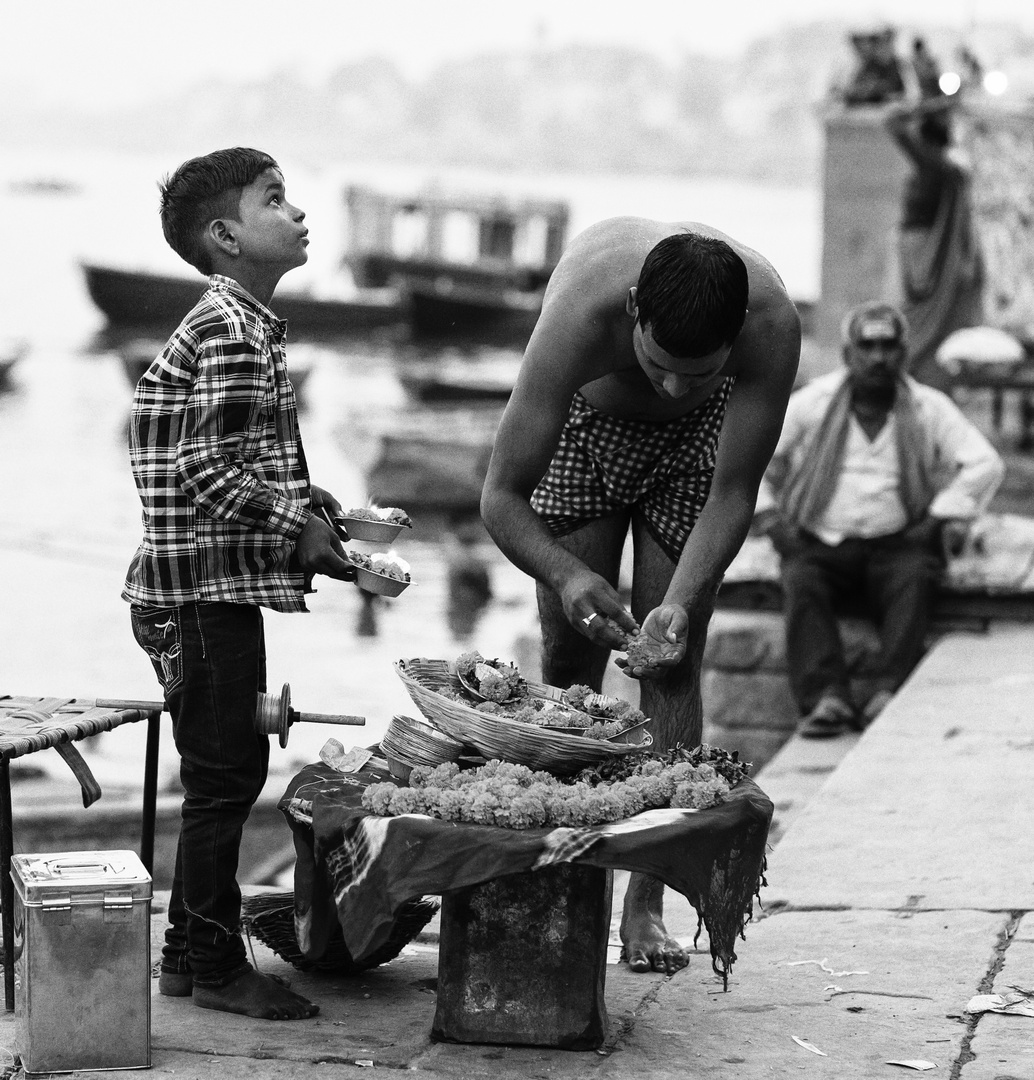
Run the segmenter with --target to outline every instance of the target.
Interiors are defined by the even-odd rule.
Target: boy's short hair
[[[236,147],[217,151],[185,161],[171,176],[166,176],[159,185],[161,197],[160,214],[164,236],[175,252],[205,275],[211,274],[213,269],[208,252],[203,242],[204,231],[212,220],[223,217],[238,219],[241,191],[269,168],[280,169],[277,163],[268,153],[248,148]]]
[[[686,359],[705,356],[733,343],[744,323],[748,299],[748,277],[746,267],[739,255],[724,241],[691,233],[680,233],[664,238],[647,255],[638,279],[636,303],[641,327],[650,329],[657,345],[673,356]]]

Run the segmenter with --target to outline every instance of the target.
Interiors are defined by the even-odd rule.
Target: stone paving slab
[[[1034,687],[1034,659],[1029,630],[993,632],[986,636],[957,635],[944,639],[860,740],[847,768],[839,768],[818,791],[773,853],[770,865],[768,901],[802,907],[943,908],[1034,909],[1034,831],[1028,825],[1034,818],[1034,740],[1029,705]]]
[[[960,1080],[1032,1080],[1034,1076],[1034,1017],[1014,1016],[984,1013],[970,1019],[973,1031],[969,1047],[972,1058],[965,1063]],[[980,992],[1007,995],[1019,986],[1028,990],[1034,988],[1034,915],[1028,913],[1017,919],[1011,938],[1003,950],[1001,967],[994,976],[993,986]]]
[[[805,1076],[857,1080],[910,1075],[905,1070],[884,1063],[892,1059],[925,1059],[937,1065],[936,1075],[947,1078],[967,1032],[962,1009],[986,974],[1006,915],[968,911],[909,914],[853,910],[836,912],[783,912],[749,925],[728,993],[721,993],[698,967],[674,978],[639,1017],[622,1048],[641,1073],[653,1077],[689,1075],[696,1080],[748,1080]],[[794,1036],[812,1043],[827,1056],[820,1056],[792,1041]]]

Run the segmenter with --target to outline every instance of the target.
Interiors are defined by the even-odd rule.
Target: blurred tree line
[[[421,80],[406,79],[389,60],[373,58],[343,65],[319,85],[290,70],[249,82],[201,84],[178,96],[159,96],[96,115],[34,107],[6,86],[8,107],[0,117],[0,143],[29,147],[45,140],[63,148],[87,145],[93,148],[167,154],[179,147],[185,156],[223,145],[248,143],[274,149],[278,157],[317,166],[333,162],[376,161],[536,172],[606,172],[720,176],[788,183],[816,183],[820,174],[822,137],[819,109],[830,85],[851,64],[845,23],[824,22],[795,27],[758,39],[739,55],[725,58],[690,52],[674,63],[632,48],[576,45],[477,55],[446,63]]]

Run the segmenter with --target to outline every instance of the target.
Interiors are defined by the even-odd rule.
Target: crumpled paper
[[[986,994],[974,996],[966,1005],[966,1012],[973,1014],[992,1012],[1001,1014],[1025,1016],[1034,1018],[1034,991],[1014,986],[1009,994]]]
[[[353,747],[346,752],[342,742],[332,738],[327,741],[321,750],[319,755],[321,760],[330,767],[343,774],[357,773],[373,756],[373,752],[367,748]]]

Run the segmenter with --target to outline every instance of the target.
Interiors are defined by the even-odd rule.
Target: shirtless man
[[[646,653],[616,662],[642,683],[640,699],[658,750],[701,742],[700,665],[717,587],[748,532],[760,482],[777,441],[800,355],[800,319],[776,271],[762,256],[708,226],[624,217],[598,222],[573,240],[553,273],[513,391],[499,428],[480,507],[487,528],[506,557],[537,581],[544,681],[564,688],[578,682],[599,690],[610,650],[625,648],[632,633]],[[663,883],[633,874],[625,899],[621,929],[625,955],[633,970],[674,972],[688,963],[688,956],[663,925]],[[631,612],[625,609],[616,589],[623,547],[629,528],[634,542]]]

